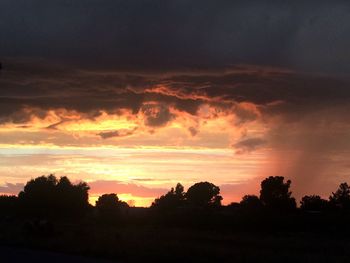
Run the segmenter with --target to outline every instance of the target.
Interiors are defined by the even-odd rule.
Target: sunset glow
[[[53,173],[58,177],[67,175],[74,181],[87,181],[90,185],[91,204],[103,192],[116,192],[121,199],[142,206],[149,205],[155,198],[165,193],[179,182],[187,188],[195,182],[210,181],[220,187],[224,204],[240,200],[243,194],[257,194],[262,177],[279,175],[293,180],[292,191],[297,199],[308,191],[326,197],[340,181],[346,181],[349,175],[350,137],[348,59],[347,23],[327,20],[329,8],[322,5],[317,7],[318,16],[311,17],[304,12],[299,14],[290,12],[282,6],[257,6],[252,13],[250,5],[237,8],[230,4],[220,10],[210,4],[205,8],[190,4],[162,4],[159,9],[145,2],[138,8],[128,1],[122,7],[108,0],[105,6],[90,2],[82,4],[69,1],[58,8],[44,4],[39,11],[29,5],[22,8],[15,8],[8,4],[9,12],[0,13],[11,27],[0,30],[1,73],[0,78],[0,194],[17,194],[30,178]],[[345,8],[338,6],[331,13],[341,21],[346,21]],[[214,10],[211,18],[206,17],[209,10]],[[38,23],[40,16],[45,17],[45,22]],[[295,16],[299,18],[292,23],[289,19]],[[8,16],[18,10],[18,16]],[[320,42],[320,27],[324,36]],[[150,12],[137,13],[144,8]],[[63,15],[55,10],[66,10]]]
[[[254,101],[254,93],[240,97],[237,91],[226,88],[209,88],[217,82],[240,85],[241,71],[232,69],[228,73],[192,73],[181,78],[187,78],[186,84],[177,83],[176,73],[164,84],[151,87],[137,87],[125,89],[114,88],[112,84],[125,73],[109,73],[111,80],[110,88],[100,90],[99,85],[91,84],[84,93],[91,89],[101,97],[90,105],[89,96],[83,105],[79,105],[81,89],[70,88],[66,91],[72,94],[68,102],[65,94],[61,95],[63,102],[44,107],[30,103],[33,99],[40,100],[41,96],[29,96],[26,103],[1,119],[0,130],[0,169],[2,184],[0,191],[5,194],[17,194],[27,180],[40,175],[53,173],[59,176],[65,175],[77,181],[87,181],[91,187],[89,201],[93,204],[98,196],[106,192],[116,192],[121,199],[137,206],[149,206],[156,197],[165,193],[179,181],[186,187],[198,181],[210,181],[220,186],[225,204],[239,200],[245,192],[257,193],[261,179],[265,176],[280,175],[295,179],[294,190],[297,196],[304,193],[304,185],[310,183],[297,178],[297,174],[307,172],[312,177],[323,157],[330,161],[325,169],[317,171],[323,180],[318,180],[318,189],[327,192],[332,186],[332,180],[326,179],[332,165],[340,162],[340,169],[346,154],[320,156],[314,150],[324,138],[332,139],[338,126],[344,130],[348,129],[341,118],[336,118],[336,113],[346,110],[345,106],[337,105],[325,111],[321,108],[316,111],[335,128],[331,131],[313,129],[323,124],[323,120],[314,118],[315,111],[308,112],[298,121],[286,121],[295,114],[287,109],[290,103],[285,98],[271,97],[265,102]],[[297,81],[299,77],[296,73],[270,68],[245,67],[244,75],[253,80],[257,78],[264,79],[274,85],[288,81]],[[311,147],[307,165],[297,169],[298,162],[302,162],[306,147]],[[10,83],[15,71],[4,71],[1,81]],[[199,78],[205,78],[204,74],[208,74],[213,80],[203,82],[204,88],[197,84]],[[165,82],[163,78],[157,75],[147,76],[141,78],[153,78],[153,82]],[[96,78],[96,73],[84,71],[84,78]],[[345,175],[348,170],[347,166],[337,172],[338,176]],[[300,138],[311,138],[303,143],[297,143]],[[82,78],[78,72],[69,78]],[[29,82],[32,76],[18,81]],[[184,89],[181,85],[194,87]],[[52,90],[47,90],[49,97]]]

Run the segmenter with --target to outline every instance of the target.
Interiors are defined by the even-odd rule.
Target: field
[[[162,226],[153,226],[149,224],[116,226],[112,225],[81,223],[56,223],[54,230],[28,233],[24,222],[1,222],[1,241],[2,245],[13,249],[24,248],[39,252],[44,255],[43,251],[90,257],[98,262],[102,259],[106,259],[118,262],[200,262],[348,262],[350,254],[350,236],[339,233],[291,232],[256,232],[229,230],[223,228],[211,229]],[[13,250],[2,249],[4,257]]]

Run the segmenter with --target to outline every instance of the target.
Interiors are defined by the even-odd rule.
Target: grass
[[[346,235],[325,233],[297,232],[262,232],[256,233],[221,229],[197,229],[193,228],[156,226],[150,224],[138,225],[107,225],[88,222],[65,223],[61,222],[55,224],[55,232],[48,235],[27,234],[23,232],[23,222],[17,221],[15,222],[3,222],[0,227],[0,239],[2,244],[54,251],[103,258],[113,259],[124,262],[139,262],[143,261],[152,262],[257,262],[348,262],[350,257],[350,238]]]

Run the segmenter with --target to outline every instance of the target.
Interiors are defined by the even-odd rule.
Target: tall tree
[[[291,183],[290,179],[284,182],[284,177],[280,176],[271,176],[261,181],[260,199],[264,205],[268,208],[276,210],[291,210],[296,208],[296,204],[295,199],[290,195],[293,194],[289,190]]]
[[[332,194],[329,198],[330,204],[333,206],[344,209],[350,209],[350,187],[346,182],[339,184],[339,187],[336,192],[332,192]]]

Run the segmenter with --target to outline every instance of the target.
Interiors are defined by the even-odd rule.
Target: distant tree
[[[324,199],[317,195],[307,195],[302,198],[300,202],[301,204],[301,209],[307,211],[321,211],[326,209],[328,205],[328,201]]]
[[[333,192],[331,196],[329,198],[330,204],[335,207],[337,207],[343,209],[350,209],[350,189],[349,185],[345,182],[346,183],[341,183],[339,187],[336,192]]]
[[[263,206],[261,201],[258,196],[254,195],[244,195],[242,199],[239,204],[241,209],[248,211],[256,211],[261,210]]]
[[[167,193],[158,198],[157,197],[153,203],[152,203],[151,207],[154,208],[161,210],[169,210],[180,207],[184,204],[185,193],[184,192],[184,187],[179,183],[178,183],[175,188],[171,188],[171,190]]]
[[[290,195],[292,194],[289,190],[291,183],[290,179],[284,182],[284,177],[280,176],[270,176],[262,181],[261,184],[260,199],[265,206],[270,209],[277,210],[292,210],[296,208],[296,204],[295,199]]]
[[[96,202],[96,208],[99,210],[103,211],[114,210],[118,208],[119,203],[119,199],[117,195],[118,194],[112,193],[110,194],[104,194],[98,198],[98,199]]]
[[[222,197],[220,195],[220,188],[217,186],[209,182],[200,182],[191,186],[188,190],[185,196],[186,196],[187,201],[189,204],[202,207],[207,206],[220,206],[221,204]]]
[[[121,209],[129,207],[129,206],[126,202],[119,200],[118,196],[114,193],[109,193],[111,194],[104,194],[101,196],[100,196],[96,202],[96,208],[101,211],[111,211],[119,209]]]
[[[22,207],[27,213],[39,216],[68,216],[80,214],[85,212],[89,206],[88,201],[88,194],[89,186],[83,182],[73,185],[67,177],[62,177],[58,180],[52,173],[51,175],[38,177],[31,180],[25,185],[24,190],[19,193],[19,200]]]

